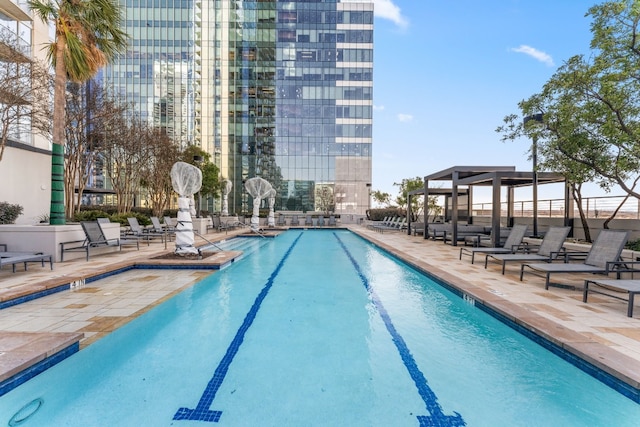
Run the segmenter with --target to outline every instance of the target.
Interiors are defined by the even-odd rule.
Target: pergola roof
[[[431,188],[431,186],[428,190],[429,195],[442,196],[452,196],[453,192],[453,188]],[[412,196],[415,195],[420,195],[424,194],[424,188],[420,188],[422,189],[417,189],[409,192],[408,194]],[[458,195],[465,195],[469,193],[468,189],[458,189]]]
[[[423,178],[426,180],[453,180],[455,176],[453,175],[457,175],[457,179],[461,179],[480,174],[490,172],[505,171],[514,171],[516,170],[514,166],[454,166],[447,169],[428,175]]]
[[[474,175],[470,175],[457,181],[458,185],[471,185],[492,186],[494,180],[499,179],[502,186],[519,187],[528,186],[533,184],[533,171],[526,172],[512,170],[514,171],[495,171]],[[561,174],[553,172],[537,172],[537,184],[543,184],[556,183],[565,181],[565,177]]]

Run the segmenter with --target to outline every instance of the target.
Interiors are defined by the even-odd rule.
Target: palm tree
[[[66,84],[68,80],[80,83],[88,81],[119,52],[125,48],[128,36],[121,29],[121,10],[116,0],[29,0],[28,5],[42,21],[50,25],[55,25],[55,39],[46,47],[48,60],[55,70],[54,97],[52,161],[51,196],[50,224],[65,224],[64,185],[64,154],[66,95]]]

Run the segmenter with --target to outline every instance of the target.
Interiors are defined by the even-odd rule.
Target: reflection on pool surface
[[[526,338],[424,276],[345,230],[292,230],[265,242],[252,254],[161,305],[4,396],[0,398],[0,421],[6,424],[18,410],[38,398],[43,402],[22,425],[151,425],[202,426],[209,422],[230,426],[325,426],[510,425],[615,426],[635,425],[640,416],[640,406]]]

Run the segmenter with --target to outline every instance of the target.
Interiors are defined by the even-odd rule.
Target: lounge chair
[[[471,256],[471,263],[474,264],[474,258],[476,254],[498,254],[506,254],[515,253],[520,246],[525,235],[527,228],[527,224],[519,224],[514,225],[505,242],[503,247],[461,247],[460,252],[459,259],[462,259],[463,254]]]
[[[276,223],[277,226],[286,226],[286,219],[284,215],[280,214]]]
[[[328,221],[328,226],[337,226],[336,219],[335,215],[330,215]]]
[[[426,238],[429,238],[433,240],[442,239],[444,240],[446,233],[452,230],[452,225],[443,223],[431,223],[427,225],[427,234]]]
[[[323,216],[319,216],[317,220],[317,226],[322,227],[326,226],[325,225],[324,217]]]
[[[407,219],[403,218],[398,221],[390,226],[387,227],[383,226],[376,227],[375,230],[381,233],[385,231],[400,231],[404,229],[406,229],[406,225]]]
[[[222,217],[220,217],[220,225],[223,229],[232,230],[236,228],[240,227],[245,224],[240,223],[240,221],[237,216],[234,216],[230,217],[226,217],[223,222]],[[265,224],[266,226],[266,221]]]
[[[175,229],[172,228],[166,225],[161,224],[158,217],[154,216],[151,216],[150,219],[152,223],[152,230],[157,233],[166,233],[167,239],[168,237],[170,241],[171,240],[171,236],[175,236]]]
[[[222,221],[220,217],[212,215],[210,217],[212,221],[212,225],[207,225],[207,231],[212,229],[218,231],[225,231],[226,234],[228,231],[234,229],[241,224],[236,220]]]
[[[127,220],[131,229],[123,236],[131,238],[131,236],[136,237],[140,239],[146,240],[148,245],[152,239],[159,237],[162,243],[166,243],[167,237],[167,233],[163,231],[156,231],[152,229],[143,228],[135,217],[128,217]]]
[[[411,222],[410,225],[412,234],[415,236],[419,234],[424,234],[425,228],[425,223],[423,222]]]
[[[481,236],[488,236],[491,231],[491,227],[487,227],[479,225],[465,224],[461,224],[457,226],[456,242],[453,241],[453,226],[449,230],[445,230],[443,237],[444,243],[450,242],[454,245],[457,245],[457,242],[462,241],[470,237],[479,240]]]
[[[570,227],[550,227],[543,239],[537,251],[534,253],[529,252],[525,253],[501,254],[487,254],[485,261],[485,269],[490,259],[502,263],[502,274],[505,274],[505,267],[508,262],[524,263],[525,262],[536,261],[549,263],[558,258],[559,254],[563,252],[563,246],[570,230]],[[529,245],[526,250],[530,251],[533,246]]]
[[[63,261],[65,252],[82,251],[86,253],[86,260],[89,261],[90,251],[92,248],[107,247],[117,247],[121,250],[124,245],[135,245],[139,251],[139,241],[137,237],[129,238],[122,238],[107,239],[102,228],[100,223],[96,221],[84,221],[80,222],[86,237],[84,240],[80,240],[60,243],[61,255],[61,261]]]
[[[401,217],[393,217],[391,219],[380,224],[373,224],[369,226],[369,228],[375,231],[382,229],[394,227],[394,229],[397,225],[402,219]]]
[[[310,215],[306,215],[305,220],[304,226],[313,226],[312,216]]]
[[[493,245],[492,238],[493,230],[489,227],[486,228],[486,234],[479,234],[475,235],[465,236],[464,241],[464,246],[483,247],[504,247],[506,243],[506,240],[512,229],[508,227],[500,227],[500,240],[497,245]]]
[[[25,272],[27,269],[27,264],[30,262],[41,262],[42,267],[44,267],[44,262],[47,261],[50,263],[50,268],[53,269],[53,262],[51,254],[45,254],[41,252],[9,252],[6,245],[2,244],[4,250],[0,252],[0,269],[6,265],[11,265],[14,274],[16,271],[16,264],[23,263]]]
[[[626,300],[619,295],[616,295],[610,292],[606,292],[605,290],[621,293],[626,293],[627,297],[626,301],[628,301],[627,312],[627,317],[633,317],[634,299],[636,294],[640,294],[640,279],[603,279],[601,280],[592,279],[584,281],[583,302],[587,303],[588,293],[590,292],[608,296],[617,299]],[[589,286],[590,284],[599,287],[596,289]]]
[[[607,275],[626,263],[620,260],[620,256],[628,237],[628,231],[608,230],[606,229],[601,231],[589,250],[586,254],[586,259],[581,263],[545,264],[524,264],[521,266],[520,279],[522,282],[525,267],[530,269],[536,273],[545,275],[545,289],[548,289],[550,282],[550,275],[556,273],[590,273]],[[567,259],[577,253],[566,253]],[[584,253],[578,253],[577,254],[584,255]]]
[[[300,224],[299,220],[298,215],[293,215],[290,222],[290,226],[299,226]]]
[[[396,218],[394,217],[392,218],[391,216],[387,216],[381,221],[375,221],[367,225],[367,228],[372,229],[378,226],[382,225],[387,226],[389,225],[391,220]]]

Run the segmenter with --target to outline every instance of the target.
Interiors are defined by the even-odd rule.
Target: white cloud
[[[523,53],[549,66],[554,66],[554,61],[550,55],[542,51],[540,51],[532,47],[525,45],[521,45],[517,48],[510,48],[511,51],[519,53]]]
[[[373,105],[373,110],[376,111],[383,111],[385,109],[384,105]]]
[[[408,25],[408,20],[403,16],[399,7],[390,0],[374,0],[374,12],[377,17],[390,20],[398,26],[405,29]]]
[[[398,120],[401,122],[409,122],[413,120],[413,115],[407,114],[403,114],[401,113],[397,115]]]

